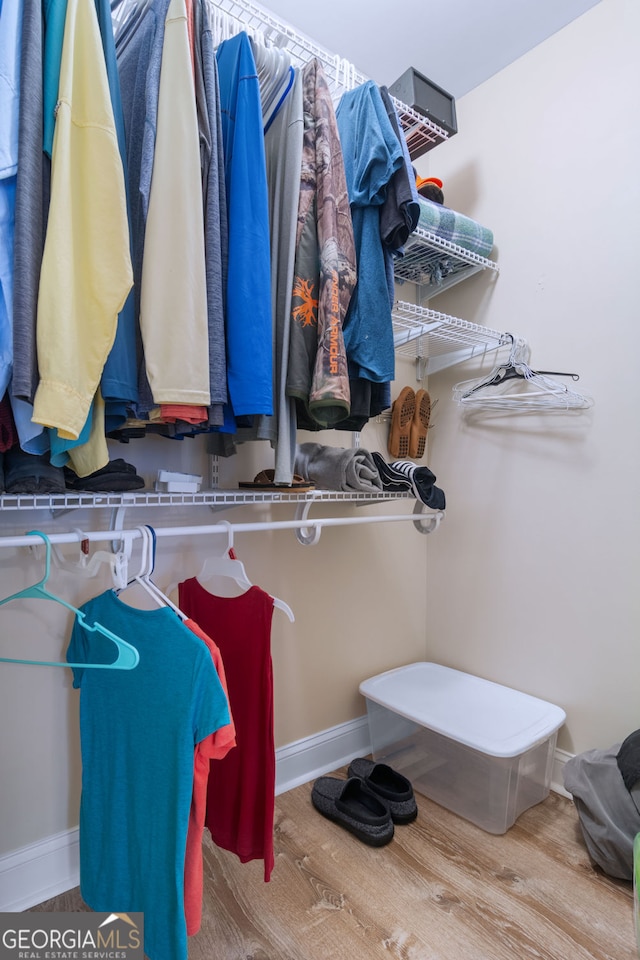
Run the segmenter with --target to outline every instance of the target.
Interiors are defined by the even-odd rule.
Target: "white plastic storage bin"
[[[558,730],[565,721],[565,713],[560,707],[510,688],[435,663],[419,662],[385,672],[360,683],[360,691],[366,699],[368,721],[374,759],[388,764],[409,778],[416,790],[491,833],[504,834],[523,811],[545,799],[549,793],[553,759]]]

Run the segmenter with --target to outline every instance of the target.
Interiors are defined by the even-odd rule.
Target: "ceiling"
[[[364,75],[382,85],[389,85],[411,66],[458,99],[597,4],[600,0],[437,0],[368,0],[305,0],[260,0],[262,5],[331,52],[346,58]]]

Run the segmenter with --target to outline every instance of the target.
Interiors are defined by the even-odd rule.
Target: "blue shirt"
[[[258,77],[250,42],[246,32],[220,44],[216,56],[218,67],[229,233],[226,317],[227,357],[227,379],[230,402],[235,416],[273,413],[272,322],[269,212],[261,103]]]
[[[402,148],[389,119],[378,87],[370,80],[359,87],[343,94],[336,111],[337,122],[343,153],[356,248],[358,280],[343,326],[344,339],[351,377],[358,377],[381,383],[395,379],[395,363],[391,309],[380,230],[380,207],[384,201],[388,183],[395,172],[404,162]]]
[[[82,766],[82,790],[80,814],[80,870],[82,897],[94,911],[144,911],[145,953],[153,960],[187,960],[187,940],[184,907],[184,857],[193,785],[194,746],[229,721],[228,703],[207,647],[167,607],[150,610],[133,609],[108,590],[81,607],[89,623],[98,622],[136,647],[141,658],[134,670],[74,668],[74,686],[80,688],[80,727]],[[113,641],[98,632],[87,631],[76,619],[67,653],[68,662],[112,662],[117,654]]]

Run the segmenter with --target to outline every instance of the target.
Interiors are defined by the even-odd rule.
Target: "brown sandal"
[[[409,455],[410,430],[416,407],[416,396],[414,390],[410,387],[404,387],[392,405],[391,424],[388,443],[388,451],[393,459],[406,459]]]
[[[274,490],[302,492],[310,491],[315,489],[315,483],[296,474],[293,475],[291,484],[275,484],[274,479],[275,473],[274,469],[267,469],[259,472],[256,476],[253,481],[240,481],[238,485],[242,488],[249,488],[261,490]]]
[[[426,439],[429,426],[431,411],[431,400],[429,394],[426,390],[422,389],[417,391],[415,398],[415,412],[410,427],[409,459],[421,459],[424,455],[426,447]]]

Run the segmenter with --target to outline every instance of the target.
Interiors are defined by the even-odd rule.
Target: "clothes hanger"
[[[243,563],[235,557],[233,550],[233,529],[229,521],[219,521],[227,526],[228,540],[225,554],[221,556],[210,555],[206,558],[202,567],[196,578],[203,587],[205,581],[214,576],[226,577],[233,580],[244,590],[250,589],[253,585],[246,573]],[[278,598],[272,597],[274,606],[283,611],[292,623],[295,622],[295,617],[290,607],[283,601]]]
[[[155,566],[156,548],[157,539],[153,527],[149,525],[145,525],[138,528],[147,540],[147,568],[140,580],[142,584],[151,594],[155,596],[160,604],[167,606],[173,610],[182,621],[188,619],[187,615],[163,592],[151,578]]]
[[[453,397],[461,404],[475,407],[496,408],[500,407],[514,410],[541,409],[565,410],[592,407],[593,399],[577,393],[558,381],[552,380],[551,376],[567,376],[575,380],[579,379],[578,374],[533,370],[527,362],[528,346],[524,339],[512,337],[512,347],[508,360],[499,364],[484,378],[464,381],[454,384]]]
[[[139,654],[136,648],[96,621],[91,625],[87,620],[85,613],[51,592],[46,586],[50,572],[51,544],[48,537],[40,531],[34,530],[27,534],[41,537],[46,546],[45,573],[40,581],[1,600],[0,606],[14,599],[46,599],[54,601],[72,611],[83,628],[91,632],[97,632],[112,640],[118,649],[117,659],[111,663],[95,663],[91,662],[77,663],[34,660],[0,657],[0,661],[4,662],[77,668],[132,669],[139,663]]]
[[[186,620],[186,615],[164,594],[151,578],[155,563],[155,548],[156,538],[152,526],[142,525],[135,528],[141,533],[141,555],[139,572],[122,588],[115,592],[120,597],[123,591],[137,584],[153,599],[157,606],[171,608],[182,620]]]
[[[131,540],[123,538],[122,547],[117,553],[101,550],[94,551],[89,557],[89,543],[83,531],[78,528],[74,528],[81,546],[79,559],[75,561],[67,560],[57,545],[51,544],[52,555],[58,568],[89,578],[97,576],[103,564],[107,565],[111,571],[114,589],[123,589],[128,584],[128,564],[131,554]]]

